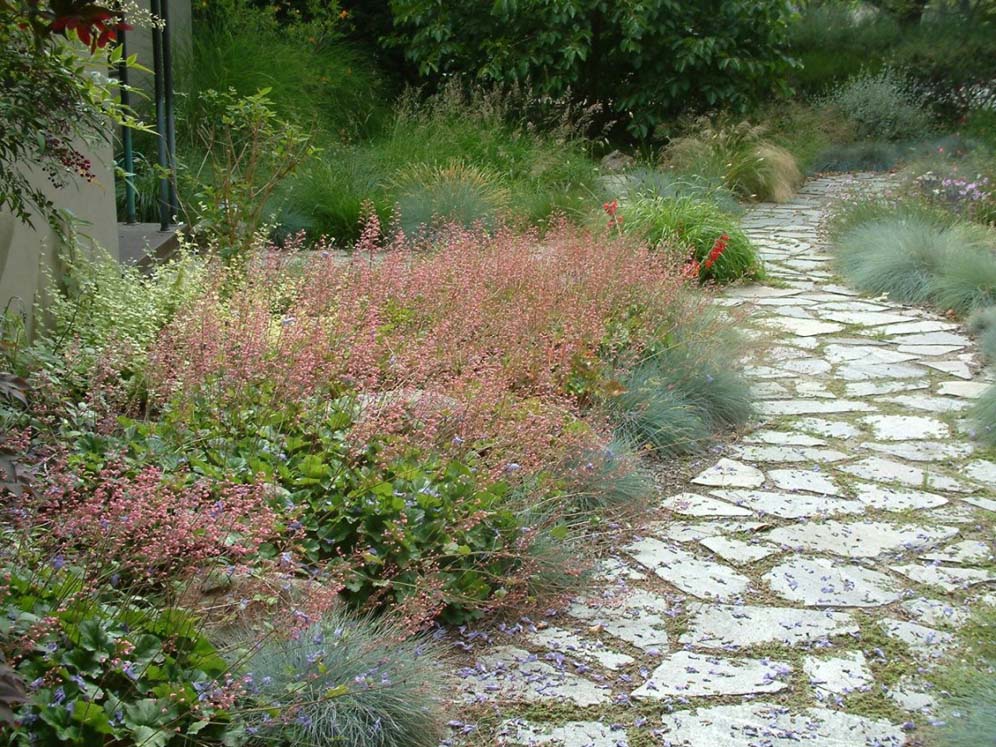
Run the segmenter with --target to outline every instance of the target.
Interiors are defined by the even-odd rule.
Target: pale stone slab
[[[896,396],[883,397],[882,401],[901,405],[906,408],[931,412],[945,413],[956,412],[966,409],[970,404],[964,400],[944,397],[935,397],[924,395],[909,394]]]
[[[701,598],[727,599],[745,592],[751,584],[749,579],[724,565],[713,561],[700,558],[680,548],[672,546],[653,538],[644,538],[625,548],[636,560],[650,569],[661,578],[686,593]]]
[[[992,560],[993,556],[991,544],[977,540],[964,540],[943,548],[921,555],[921,559],[931,561],[953,564],[978,565]]]
[[[889,307],[884,305],[862,301],[833,301],[819,304],[819,308],[828,311],[865,311],[870,312],[887,311]],[[925,331],[923,330],[913,330],[916,331]]]
[[[796,395],[800,397],[809,397],[833,399],[838,396],[828,389],[824,383],[818,381],[804,380],[802,381],[797,381],[795,387]]]
[[[957,329],[958,325],[954,323],[929,320],[924,320],[897,324],[886,326],[881,332],[888,335],[895,335],[947,331]]]
[[[832,368],[831,364],[824,360],[819,358],[797,358],[777,363],[777,367],[781,370],[786,371],[796,375],[809,376],[818,376],[826,374],[830,372]]]
[[[855,565],[837,564],[822,558],[796,558],[782,563],[764,575],[765,582],[778,594],[787,600],[813,607],[874,607],[894,602],[901,597],[895,580],[884,574]]]
[[[968,612],[960,605],[957,609],[948,602],[921,597],[904,601],[901,606],[908,613],[919,623],[929,626],[959,626],[965,623],[969,617]]]
[[[840,635],[857,635],[860,629],[851,614],[846,612],[752,605],[711,605],[696,605],[689,610],[692,614],[688,631],[679,638],[679,643],[702,648],[732,650],[773,643],[791,646],[815,644]]]
[[[996,488],[996,462],[985,460],[976,460],[966,465],[965,470],[966,475],[972,479],[995,488]]]
[[[925,333],[893,336],[892,341],[900,345],[909,346],[925,345],[928,346],[952,346],[958,348],[962,348],[971,344],[971,340],[965,336],[949,332],[931,332]]]
[[[670,523],[663,530],[661,536],[680,543],[697,542],[705,538],[727,534],[747,532],[752,532],[771,526],[761,522],[752,522],[718,519],[710,522],[696,523]]]
[[[804,337],[829,334],[841,331],[845,326],[836,323],[782,316],[776,316],[759,320],[763,324],[793,334]]]
[[[690,713],[681,711],[663,716],[663,744],[678,747],[799,747],[800,741],[816,747],[901,747],[905,742],[905,735],[900,728],[883,719],[873,719],[822,708],[811,708],[796,714],[783,706],[759,703],[702,707]]]
[[[766,400],[757,404],[757,411],[763,415],[784,415],[825,414],[855,412],[868,412],[876,410],[873,405],[860,400],[839,399],[831,400],[799,399],[792,399],[788,400]]]
[[[722,458],[714,465],[701,473],[691,481],[695,484],[716,487],[756,487],[762,485],[765,479],[764,474],[756,468],[746,464],[726,458]]]
[[[962,499],[967,503],[978,508],[993,512],[996,512],[996,500],[995,500],[975,496]]]
[[[869,457],[858,462],[840,467],[840,470],[859,478],[874,481],[903,484],[911,486],[963,492],[967,490],[960,482],[944,475],[935,473],[928,469],[924,469],[877,457]]]
[[[693,493],[682,493],[662,499],[661,507],[682,515],[697,517],[736,517],[749,516],[753,513],[747,509],[713,498]]]
[[[786,688],[788,684],[784,680],[792,669],[786,664],[766,659],[730,659],[680,650],[666,658],[654,671],[644,684],[632,692],[632,698],[640,700],[660,700],[676,696],[694,697],[701,696],[722,696],[777,692]]]
[[[476,667],[464,677],[461,687],[465,701],[567,702],[580,707],[607,704],[611,699],[611,690],[565,669],[561,670],[542,660],[536,655],[512,646],[503,646],[478,659]]]
[[[595,571],[595,577],[599,580],[610,582],[616,582],[620,580],[645,580],[647,575],[633,568],[622,560],[615,557],[609,557],[599,561],[596,566]]]
[[[771,515],[788,519],[795,519],[812,516],[862,513],[865,508],[864,504],[854,501],[822,496],[749,490],[718,490],[713,493],[725,500],[747,507],[761,515]]]
[[[700,544],[728,562],[740,565],[752,563],[778,552],[778,548],[755,542],[749,542],[738,539],[721,536],[713,536],[701,540]]]
[[[908,363],[878,363],[854,362],[838,366],[837,375],[842,380],[851,382],[866,381],[878,379],[901,379],[922,380],[929,372],[921,366]]]
[[[531,723],[520,720],[504,722],[498,733],[502,745],[514,745],[524,747],[547,745],[551,747],[628,747],[629,742],[625,730],[615,729],[603,723],[588,721],[574,721],[556,725]]]
[[[766,430],[759,430],[750,434],[744,441],[751,442],[765,443],[775,445],[788,445],[795,446],[814,447],[826,445],[826,441],[805,434],[792,431]]]
[[[872,508],[889,511],[903,511],[933,508],[947,504],[947,499],[939,495],[922,491],[908,491],[895,489],[873,484],[861,483],[856,486],[856,499]]]
[[[845,453],[831,449],[793,446],[760,445],[740,446],[735,448],[735,454],[742,459],[755,462],[792,463],[812,463],[821,464],[837,462],[849,457]]]
[[[902,709],[910,712],[931,713],[937,706],[937,699],[923,690],[923,683],[914,683],[912,679],[908,676],[900,679],[893,688],[887,690],[886,695]]]
[[[861,422],[870,429],[878,440],[887,441],[919,440],[933,438],[945,438],[950,436],[950,428],[944,423],[933,418],[921,416],[889,415],[875,415],[862,418]]]
[[[669,641],[666,629],[666,619],[677,613],[677,607],[664,598],[643,590],[631,590],[620,598],[608,600],[589,600],[572,604],[567,611],[570,616],[586,622],[612,636],[648,652],[667,650]]]
[[[887,312],[845,311],[831,311],[820,313],[820,318],[848,325],[876,327],[887,325],[907,323],[913,320],[905,315]]]
[[[862,443],[859,448],[875,451],[895,457],[912,461],[933,462],[945,462],[966,457],[975,449],[970,443],[924,441],[905,441],[901,442],[877,443]]]
[[[986,571],[967,568],[951,568],[932,565],[924,565],[910,564],[901,566],[892,566],[893,570],[921,584],[938,587],[950,591],[954,591],[982,583],[996,581],[996,576]]]
[[[790,391],[784,386],[775,381],[760,381],[752,384],[750,388],[753,396],[758,399],[783,398],[791,396]]]
[[[950,524],[971,524],[977,522],[977,517],[973,509],[966,505],[950,505],[934,509],[924,512],[924,515],[928,517],[930,521],[935,521]]]
[[[779,469],[769,471],[768,478],[779,488],[790,491],[805,491],[817,493],[824,495],[841,496],[841,490],[831,478],[817,471],[796,469]]]
[[[832,438],[846,439],[854,437],[860,434],[860,430],[852,424],[843,421],[815,418],[804,418],[797,420],[794,424],[795,428],[822,436]]]
[[[910,353],[919,356],[939,356],[948,355],[962,349],[962,346],[940,345],[899,345],[895,348],[902,353]]]
[[[980,397],[992,384],[988,382],[974,381],[949,381],[941,384],[937,390],[938,394],[968,399],[974,399]]]
[[[843,695],[858,691],[867,691],[872,685],[874,680],[863,653],[859,651],[851,651],[843,655],[827,658],[810,656],[803,659],[803,670],[816,692],[817,698],[822,700],[828,696]]]
[[[886,634],[905,643],[917,654],[930,658],[937,658],[944,655],[946,649],[951,645],[954,640],[953,634],[936,630],[916,623],[892,618],[883,618],[880,622]]]
[[[606,669],[615,670],[628,666],[635,661],[631,656],[608,649],[602,642],[584,638],[572,632],[558,627],[552,626],[542,630],[538,630],[527,635],[527,640],[535,646],[549,649],[551,654],[578,660],[596,663]]]
[[[901,363],[916,359],[917,355],[899,353],[884,347],[873,346],[865,344],[857,345],[829,344],[823,350],[824,357],[833,363],[837,363],[858,361],[868,363]]]
[[[747,299],[777,298],[781,298],[798,295],[801,291],[800,289],[788,288],[779,288],[763,285],[751,285],[749,286],[739,286],[728,288],[724,295]]]
[[[924,360],[923,364],[934,369],[965,380],[971,380],[973,377],[973,373],[970,367],[964,361],[930,361]]]
[[[926,380],[920,381],[895,381],[881,380],[864,382],[849,383],[845,385],[845,394],[849,397],[863,397],[898,393],[926,389],[930,385]]]
[[[933,545],[957,535],[958,528],[904,525],[870,521],[844,522],[831,520],[822,522],[798,523],[777,528],[767,533],[766,540],[790,548],[837,555],[852,558],[874,558],[883,554],[915,549]]]

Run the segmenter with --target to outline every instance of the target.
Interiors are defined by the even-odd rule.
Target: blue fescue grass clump
[[[987,361],[991,363],[996,363],[996,306],[991,306],[977,311],[969,318],[968,323],[969,330],[976,335],[979,346]]]
[[[715,203],[686,194],[674,197],[640,197],[625,202],[621,209],[624,220],[624,229],[644,239],[662,251],[687,252],[699,262],[704,262],[720,236],[725,235],[729,238],[726,249],[711,268],[703,268],[701,278],[718,282],[729,282],[743,278],[760,278],[763,274],[761,265],[754,247],[745,233],[741,230],[735,217],[726,212]]]
[[[996,446],[996,385],[990,385],[975,402],[970,413],[971,418],[976,428],[975,437],[980,441],[992,446]]]
[[[440,665],[440,647],[429,638],[410,638],[399,623],[383,618],[357,617],[335,610],[321,622],[290,638],[277,631],[256,647],[243,663],[244,674],[250,676],[260,708],[250,722],[260,744],[273,743],[295,747],[332,744],[344,747],[437,747],[445,732],[444,721],[440,715],[442,673]]]
[[[568,475],[566,488],[572,509],[583,515],[589,515],[595,512],[637,509],[644,505],[653,492],[653,484],[650,476],[633,446],[624,440],[617,438],[604,448],[582,452],[565,470]]]
[[[946,676],[945,687],[951,692],[942,702],[942,725],[938,731],[937,747],[993,747],[996,743],[996,608],[988,606],[981,609],[962,633],[965,648],[970,651],[969,661],[975,661],[975,666],[970,670],[960,669]]]
[[[887,294],[898,302],[932,304],[941,310],[965,314],[996,303],[996,238],[991,230],[956,218],[942,211],[909,203],[890,205],[886,200],[853,206],[832,225],[837,267],[855,287],[866,292]]]
[[[686,338],[671,341],[648,356],[622,379],[622,392],[609,402],[609,412],[621,437],[633,443],[646,444],[660,455],[697,454],[708,446],[718,431],[743,425],[754,411],[749,385],[730,360],[735,358],[741,343],[729,332],[717,336],[713,328],[711,337],[690,330]],[[706,319],[702,325],[711,326]]]

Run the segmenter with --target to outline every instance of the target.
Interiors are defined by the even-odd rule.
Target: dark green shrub
[[[737,224],[737,220],[713,204],[688,197],[674,199],[640,198],[625,203],[620,209],[624,219],[624,229],[648,241],[659,250],[686,254],[702,264],[700,277],[704,280],[728,282],[741,278],[756,278],[761,276],[762,270],[754,248],[747,237]],[[711,267],[704,267],[717,241],[724,235],[728,237],[727,247]]]
[[[239,661],[240,669],[253,680],[255,713],[247,718],[249,729],[260,744],[277,743],[291,747],[333,744],[348,747],[436,747],[445,735],[445,721],[441,716],[445,680],[440,661],[440,646],[428,637],[411,637],[402,625],[387,618],[354,617],[341,610],[330,613],[323,621],[290,637],[276,631],[261,643],[251,645],[250,653]]]
[[[992,85],[996,77],[996,15],[967,17],[949,11],[904,30],[889,56],[890,64],[908,71],[931,108],[947,122],[956,122],[973,108],[991,108],[996,101],[996,93]]]
[[[391,4],[396,28],[394,43],[404,48],[423,74],[439,80],[456,73],[503,85],[531,81],[540,96],[609,102],[633,135],[646,138],[666,116],[685,109],[726,108],[741,111],[782,84],[789,61],[784,48],[788,6],[780,2],[726,2],[708,5],[650,0],[605,5],[599,0],[542,0],[530,3],[482,3],[470,1],[428,4],[419,0],[396,0]]]

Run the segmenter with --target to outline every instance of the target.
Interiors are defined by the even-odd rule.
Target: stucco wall
[[[4,309],[23,314],[30,328],[33,320],[33,306],[42,291],[43,279],[42,262],[52,262],[58,247],[58,238],[41,216],[35,218],[33,227],[23,223],[7,211],[0,211],[0,303]],[[92,184],[79,179],[61,189],[54,189],[42,174],[32,174],[32,180],[43,188],[57,206],[69,211],[86,225],[80,226],[81,249],[87,250],[97,244],[118,258],[118,242],[114,190],[113,153],[110,143],[87,149],[96,179]]]
[[[10,213],[0,210],[0,310],[9,310],[24,315],[30,329],[33,322],[34,303],[44,294],[42,262],[51,262],[59,248],[57,237],[42,218],[36,218],[33,227],[20,222]],[[68,210],[86,224],[79,229],[84,252],[96,243],[118,258],[118,231],[115,202],[113,157],[120,133],[113,132],[114,145],[108,143],[87,149],[96,179],[94,183],[74,183],[58,190],[51,187],[43,175],[34,175],[33,179],[58,207]],[[187,54],[191,43],[191,0],[163,0],[170,3],[170,17],[175,59]],[[137,54],[139,63],[151,68],[152,35],[150,29],[138,29],[128,34],[129,54]],[[131,83],[152,92],[151,76],[134,76]],[[149,0],[138,0],[144,7],[149,8]],[[154,118],[145,117],[154,124]]]

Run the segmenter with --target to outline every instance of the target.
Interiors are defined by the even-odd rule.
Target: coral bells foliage
[[[279,255],[270,251],[249,271],[250,281],[226,297],[222,279],[165,330],[151,354],[150,378],[159,403],[209,397],[219,402],[236,402],[263,391],[279,402],[337,391],[357,393],[363,412],[356,427],[367,432],[402,432],[422,445],[489,443],[489,450],[526,468],[549,456],[549,450],[586,403],[601,396],[613,370],[632,364],[646,347],[679,324],[678,294],[686,278],[672,262],[620,236],[595,236],[561,224],[544,237],[501,230],[494,235],[452,227],[429,243],[382,237],[375,219],[369,221],[352,260],[344,263],[329,252],[316,252],[300,273],[290,275]]]
[[[256,553],[261,545],[277,535],[277,517],[268,505],[263,484],[240,485],[200,483],[178,487],[165,480],[159,469],[150,466],[133,477],[111,465],[99,474],[92,487],[84,490],[70,472],[64,472],[41,493],[36,522],[48,528],[47,537],[58,563],[80,561],[96,573],[113,572],[126,583],[154,584],[218,561],[237,562]]]

